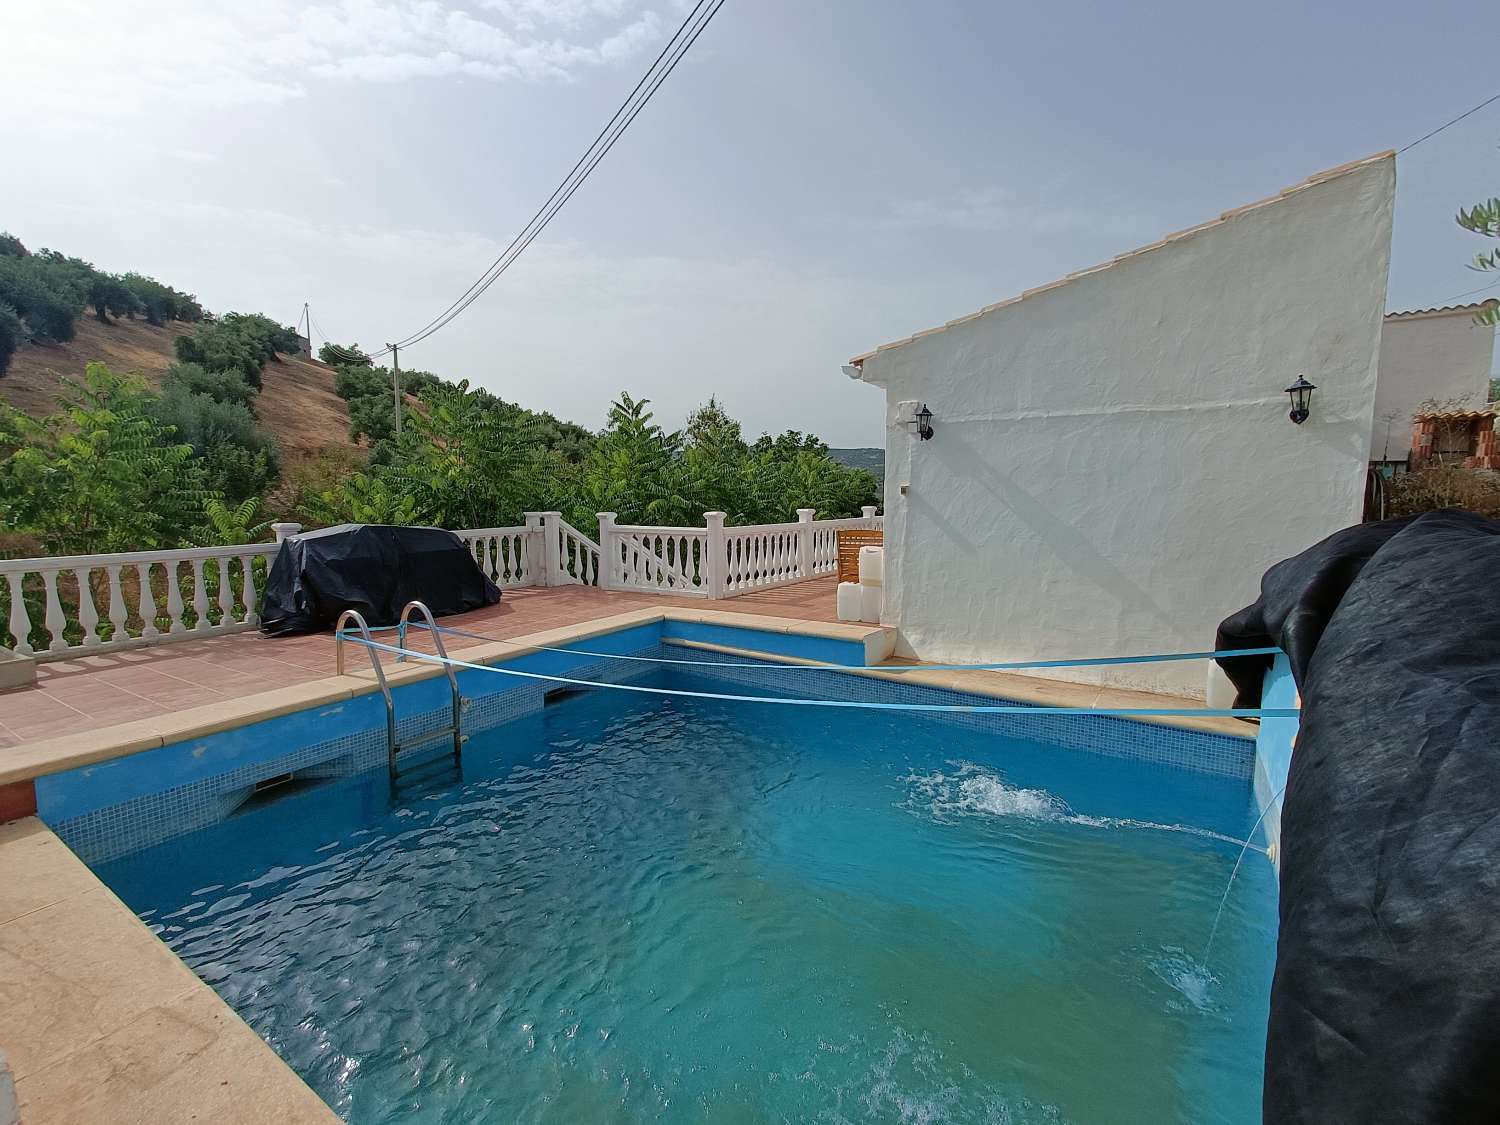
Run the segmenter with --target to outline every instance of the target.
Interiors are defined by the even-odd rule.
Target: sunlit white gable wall
[[[1402,460],[1409,452],[1413,415],[1426,402],[1475,408],[1485,405],[1494,347],[1494,329],[1474,323],[1472,306],[1456,309],[1403,313],[1386,316],[1381,337],[1376,398],[1370,456],[1372,460]]]
[[[1265,568],[1360,518],[1391,240],[1394,160],[1381,157],[1025,299],[866,358],[861,377],[887,389],[886,616],[914,655],[931,660],[973,661],[1168,652],[1210,648],[1218,621],[1255,598]],[[1078,680],[1202,695],[1203,666],[1161,663],[1057,674]],[[1309,422],[1290,423],[1284,387],[1301,373],[1318,385]],[[906,421],[913,402],[926,402],[934,413],[935,438],[919,443]]]

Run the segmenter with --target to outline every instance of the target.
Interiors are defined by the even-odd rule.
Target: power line
[[[1398,155],[1404,153],[1500,99],[1500,94],[1496,94],[1450,120],[1397,150]]]
[[[679,28],[605,126],[542,206],[480,278],[433,320],[409,336],[395,342],[395,347],[403,347],[424,340],[450,323],[491,286],[542,232],[608,153],[664,82],[727,0],[699,0]],[[392,351],[392,344],[373,354],[373,359]]]

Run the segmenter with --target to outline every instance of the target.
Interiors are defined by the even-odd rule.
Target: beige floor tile
[[[46,1067],[85,1043],[119,1029],[153,1007],[182,996],[201,984],[195,976],[103,887],[24,914],[0,926],[0,1037],[18,1079]]]
[[[29,817],[0,826],[0,913],[0,925],[35,911],[98,888],[97,880],[69,849],[35,817]]]
[[[225,1125],[254,1122],[293,1125],[334,1122],[338,1119],[222,1001],[204,988],[171,1002],[142,1010],[130,1024],[17,1081],[21,1116],[26,1125],[151,1125],[193,1121]]]

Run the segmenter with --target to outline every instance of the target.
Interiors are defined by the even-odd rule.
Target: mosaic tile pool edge
[[[88,863],[104,862],[209,825],[233,813],[261,781],[288,773],[303,778],[348,776],[387,766],[384,719],[378,696],[365,696],[363,708],[330,708],[316,716],[304,712],[294,719],[359,725],[295,750],[234,766],[188,782],[145,793],[47,823]],[[1103,716],[1040,716],[950,713],[928,713],[925,717],[938,723],[1045,742],[1058,746],[1224,776],[1252,779],[1255,766],[1255,746],[1247,740]],[[798,672],[794,678],[778,671],[778,662],[719,656],[678,644],[658,631],[648,641],[638,628],[615,634],[615,655],[667,656],[677,661],[697,657],[722,665],[698,670],[730,684],[799,696],[952,705],[994,703],[992,699],[951,690],[829,672]],[[465,673],[464,729],[470,732],[487,730],[541,709],[548,689],[544,681],[511,681],[493,691],[471,692],[473,678],[483,672]],[[438,678],[398,690],[398,701],[418,692],[436,704],[398,718],[398,732],[403,740],[444,727],[449,711],[446,682]],[[546,673],[620,683],[651,672],[655,666],[606,658],[581,664],[576,656]],[[166,749],[194,752],[192,745]]]

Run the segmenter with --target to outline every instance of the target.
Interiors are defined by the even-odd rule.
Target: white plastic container
[[[836,610],[839,621],[857,622],[861,620],[862,602],[861,594],[863,589],[859,583],[844,582],[839,584],[837,589]]]
[[[1207,661],[1205,692],[1206,706],[1215,709],[1227,709],[1233,707],[1236,694],[1235,687],[1216,661]]]
[[[860,591],[860,600],[861,606],[859,616],[861,622],[873,624],[879,624],[883,607],[883,587],[879,586],[861,585],[856,588]]]
[[[883,546],[865,546],[860,548],[858,557],[859,579],[861,586],[883,587]]]

